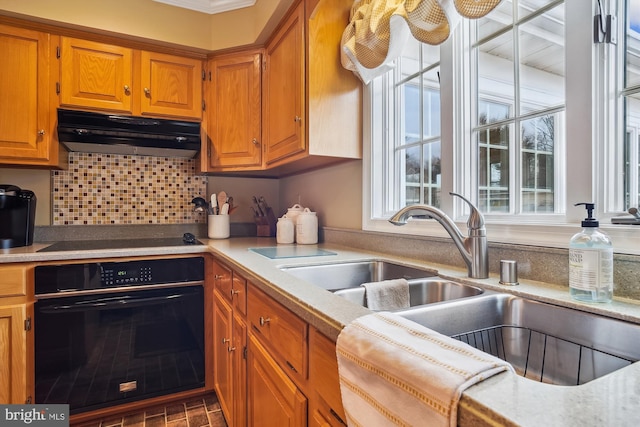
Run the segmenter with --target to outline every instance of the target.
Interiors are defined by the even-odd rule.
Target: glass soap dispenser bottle
[[[587,217],[582,222],[582,231],[571,238],[569,246],[569,278],[570,294],[574,299],[586,302],[611,302],[613,294],[613,248],[610,238],[598,228],[600,223],[593,217],[594,203],[578,203],[574,206],[584,205],[587,211]]]

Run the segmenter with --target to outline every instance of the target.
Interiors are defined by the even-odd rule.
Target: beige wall
[[[253,43],[264,37],[265,28],[273,29],[293,0],[258,0],[255,6],[212,15],[146,0],[0,0],[0,11],[12,15],[19,15],[112,32],[207,50],[216,50]]]
[[[21,188],[33,191],[36,195],[37,200],[36,205],[36,214],[35,225],[41,226],[44,225],[50,225],[51,221],[51,185],[50,170],[21,169],[0,168],[0,184],[8,184],[15,185]]]
[[[362,223],[362,161],[352,161],[302,174],[280,179],[280,205],[286,213],[286,208],[291,206],[300,200],[300,204],[317,212],[320,226],[326,226],[353,229],[361,229]]]

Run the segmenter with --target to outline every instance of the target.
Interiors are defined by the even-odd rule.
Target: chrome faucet
[[[488,277],[488,248],[484,218],[478,209],[468,200],[459,194],[449,192],[450,195],[459,197],[469,205],[471,212],[467,221],[468,233],[468,237],[465,238],[452,220],[444,212],[437,208],[428,205],[420,204],[410,205],[403,208],[392,216],[389,220],[393,225],[404,225],[410,217],[429,219],[430,218],[434,219],[440,223],[452,238],[456,246],[460,252],[467,266],[469,277],[483,279]]]

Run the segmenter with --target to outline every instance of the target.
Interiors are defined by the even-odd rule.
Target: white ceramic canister
[[[294,241],[296,241],[295,234],[295,230],[297,222],[297,218],[300,213],[304,211],[304,208],[299,204],[294,204],[293,206],[287,209],[287,213],[286,214],[287,218],[291,219],[293,223],[294,227]]]
[[[229,215],[208,215],[208,237],[212,239],[224,239],[230,237],[230,226]]]
[[[316,212],[311,212],[309,208],[305,208],[303,212],[298,215],[296,225],[296,242],[300,244],[316,244],[318,241],[318,220]]]
[[[294,225],[296,222],[298,215],[304,211],[304,208],[299,204],[294,204],[293,206],[287,209],[287,211],[286,216],[293,221]]]
[[[286,214],[279,218],[276,227],[276,240],[278,244],[290,244],[294,242],[294,223]]]

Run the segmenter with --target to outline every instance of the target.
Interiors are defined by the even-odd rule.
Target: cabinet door
[[[214,343],[213,347],[214,361],[214,379],[215,389],[223,412],[229,424],[233,426],[233,388],[232,365],[232,352],[228,350],[232,347],[232,308],[215,290],[214,295]]]
[[[142,114],[151,114],[182,117],[196,119],[202,119],[202,61],[195,59],[182,57],[145,51],[141,51],[141,77],[142,91],[141,110]]]
[[[252,334],[249,334],[248,365],[248,421],[251,426],[263,425],[268,420],[269,425],[294,427],[295,426],[306,426],[306,412],[307,402],[306,398],[269,355]]]
[[[210,60],[211,79],[208,114],[209,122],[210,166],[214,168],[219,167],[261,167],[261,53],[245,53]]]
[[[233,345],[232,349],[233,379],[233,402],[234,406],[233,423],[233,427],[247,427],[247,389],[246,385],[247,379],[247,361],[246,357],[247,351],[247,335],[246,324],[242,317],[234,312],[233,317],[233,335],[232,339]]]
[[[30,361],[29,353],[31,334],[25,330],[25,320],[32,315],[33,304],[20,304],[8,306],[0,306],[0,379],[0,403],[23,404],[31,399],[32,382],[30,378]]]
[[[50,155],[51,134],[50,130],[49,99],[50,90],[49,83],[49,48],[50,38],[49,34],[23,29],[0,25],[0,51],[2,55],[0,62],[0,163],[10,163],[14,160],[48,160]]]
[[[263,87],[263,94],[265,98],[263,140],[265,147],[265,163],[270,165],[291,156],[304,151],[306,146],[305,142],[304,97],[305,90],[304,67],[304,2],[301,2],[295,11],[286,21],[266,47],[266,68]]]
[[[81,107],[130,113],[132,112],[132,99],[131,95],[133,66],[132,57],[132,50],[127,48],[84,40],[62,37],[61,46],[61,76],[60,101],[63,106]]]
[[[346,418],[343,408],[339,381],[336,348],[334,343],[314,328],[310,328],[309,337],[309,376],[312,389],[310,400],[310,418],[317,426],[344,426]]]

